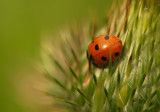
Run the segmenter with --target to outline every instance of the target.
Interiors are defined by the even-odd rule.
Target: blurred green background
[[[24,85],[30,83],[31,79],[34,83],[34,79],[28,78],[26,77],[32,77],[36,71],[33,67],[33,60],[40,61],[40,41],[43,31],[55,32],[62,26],[66,25],[68,23],[72,23],[75,19],[78,21],[84,21],[87,19],[91,18],[92,13],[97,13],[98,21],[104,21],[105,15],[110,8],[111,0],[100,0],[102,1],[95,0],[0,0],[0,112],[26,112],[39,111],[39,107],[30,102],[26,100],[24,93],[21,93],[26,86]],[[30,94],[33,92],[25,90],[26,94]],[[23,85],[23,83],[25,79],[25,84]]]

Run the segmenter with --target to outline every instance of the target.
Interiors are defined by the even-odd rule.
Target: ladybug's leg
[[[88,49],[86,52],[87,59],[89,59],[88,56]]]

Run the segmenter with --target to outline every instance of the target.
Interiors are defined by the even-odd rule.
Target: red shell
[[[111,53],[112,62],[115,62],[119,57],[121,53],[122,49],[122,43],[120,39],[114,36],[110,35],[103,35],[101,36],[100,36],[94,39],[89,45],[87,55],[88,55],[88,59],[95,65],[99,67],[103,67],[107,65],[109,63],[110,55],[110,51]]]

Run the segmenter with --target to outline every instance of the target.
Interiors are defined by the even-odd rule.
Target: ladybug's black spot
[[[95,61],[92,55],[90,55],[90,59],[91,61]]]
[[[98,50],[99,50],[99,48],[98,43],[96,46],[95,44],[95,49]]]
[[[107,59],[107,58],[103,56],[102,55],[101,60],[106,61]]]
[[[108,40],[109,38],[109,36],[105,36],[105,39]]]
[[[119,54],[117,51],[115,54],[116,57],[120,55]]]

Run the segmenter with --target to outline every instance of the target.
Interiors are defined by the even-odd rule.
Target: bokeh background
[[[106,14],[111,6],[112,0],[100,0],[102,1],[94,0],[0,0],[0,112],[37,112],[52,111],[52,104],[48,97],[42,95],[44,94],[34,88],[37,82],[45,83],[45,79],[42,78],[37,71],[38,65],[41,61],[40,51],[41,41],[42,36],[44,32],[48,32],[53,33],[58,31],[62,27],[71,23],[75,20],[79,22],[90,21],[91,18],[95,17],[97,21],[98,25],[99,25],[105,21]]]

